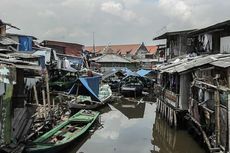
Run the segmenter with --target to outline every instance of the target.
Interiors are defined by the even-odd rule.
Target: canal
[[[185,130],[175,130],[169,127],[165,121],[156,113],[156,102],[151,102],[137,101],[133,99],[124,99],[119,99],[105,107],[101,111],[101,115],[100,120],[101,124],[93,133],[92,129],[91,132],[83,137],[80,143],[73,146],[68,149],[70,153],[111,153],[115,152],[122,153],[189,153],[206,153]]]

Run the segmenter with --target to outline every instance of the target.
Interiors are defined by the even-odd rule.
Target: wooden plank
[[[48,107],[48,111],[52,110],[51,109],[50,95],[49,90],[49,78],[48,73],[47,71],[45,77],[46,87],[47,97]]]
[[[33,86],[33,88],[35,99],[37,105],[39,105],[38,97],[37,92],[36,86]]]
[[[220,101],[219,92],[217,89],[214,94],[215,101],[216,105],[215,103],[215,110],[216,108],[215,113],[215,117],[216,119],[215,124],[216,128],[215,126],[216,134],[216,147],[219,147],[220,143]]]

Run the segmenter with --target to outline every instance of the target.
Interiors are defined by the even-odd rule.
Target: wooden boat
[[[121,87],[120,91],[122,95],[130,97],[134,96],[134,97],[142,95],[143,88],[143,84],[142,83],[134,82],[136,83],[130,82],[132,83],[127,83],[121,86]]]
[[[139,76],[131,76],[131,75],[127,77],[122,80],[121,84],[120,91],[122,95],[127,96],[129,97],[134,96],[134,97],[142,95],[142,92],[144,87],[143,83],[139,78]]]
[[[72,108],[77,109],[94,109],[103,105],[109,101],[112,95],[112,92],[110,86],[107,84],[105,84],[100,87],[98,97],[99,101],[92,100],[90,96],[80,95],[78,95],[76,99],[74,99],[68,103],[69,107],[69,108],[74,109]]]
[[[59,70],[53,70],[53,75],[49,82],[50,89],[53,91],[62,92],[69,92],[69,91],[77,81],[79,77],[78,71],[76,70],[72,70],[72,69],[70,70],[63,69]]]
[[[89,129],[98,117],[99,116],[99,112],[86,110],[80,110],[80,111],[71,117],[43,135],[38,138],[32,142],[32,145],[28,145],[30,146],[25,150],[28,152],[36,153],[40,152],[44,153],[45,152],[57,152],[71,144],[74,140],[76,140],[84,133]]]

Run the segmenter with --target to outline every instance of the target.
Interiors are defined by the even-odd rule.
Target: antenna
[[[94,35],[94,31],[93,34],[93,48],[94,56],[96,51],[95,48],[95,44]]]

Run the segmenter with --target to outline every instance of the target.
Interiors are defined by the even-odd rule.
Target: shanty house
[[[81,56],[84,46],[84,45],[79,44],[75,43],[64,42],[56,41],[49,40],[45,40],[40,44],[43,46],[48,47],[54,49],[57,53],[62,54],[72,55],[77,56]]]
[[[26,54],[18,53],[14,53],[12,54],[0,54],[0,76],[1,74],[0,81],[0,141],[1,151],[5,149],[10,152],[16,152],[24,147],[19,145],[22,142],[26,139],[28,132],[31,127],[33,120],[33,116],[35,112],[35,106],[30,104],[35,100],[31,96],[33,89],[36,85],[36,82],[41,78],[41,74],[42,66],[39,65],[39,60],[40,56],[35,56]]]
[[[134,70],[138,68],[139,66],[140,65],[136,62],[130,59],[127,59],[118,55],[114,54],[104,54],[104,55],[90,59],[91,62],[94,62],[100,64],[101,70],[103,72],[110,70],[113,68],[118,68],[116,69],[124,68],[128,68],[132,70]]]
[[[7,26],[12,27],[18,29],[17,27],[10,25],[12,24],[6,23],[4,23],[1,19],[0,22],[0,48],[1,52],[7,52],[13,49],[10,47],[15,46],[17,47],[19,44],[19,43],[7,37],[6,36],[6,28]]]
[[[15,41],[18,44],[16,45],[12,45],[13,48],[18,51],[32,51],[34,50],[33,46],[34,48],[33,41],[36,40],[37,40],[37,38],[33,36],[28,35],[16,34],[12,34],[8,33],[7,32],[6,37],[11,39]]]
[[[193,49],[191,45],[191,41],[189,37],[188,39],[188,33],[193,31],[195,30],[184,30],[186,31],[181,31],[167,32],[162,35],[159,36],[154,38],[153,40],[167,39],[166,40],[166,44],[165,57],[167,59],[171,59],[175,57],[181,56],[186,54],[194,52],[193,51]]]
[[[206,54],[225,53],[230,53],[230,20],[228,20],[208,27],[193,31],[189,33],[189,38],[190,36],[193,40],[193,43],[195,51],[198,54]]]
[[[186,119],[188,120],[190,130],[194,129],[195,133],[205,142],[210,152],[214,151],[226,151],[228,147],[229,134],[228,130],[230,126],[228,122],[230,116],[229,112],[229,103],[228,99],[229,95],[229,80],[230,54],[216,54],[214,55],[198,56],[193,58],[189,58],[178,61],[161,68],[161,80],[162,92],[160,98],[158,98],[158,110],[166,117],[170,124],[178,120],[179,114],[181,112],[187,112]],[[168,115],[172,112],[176,112],[176,115]],[[177,116],[175,119],[174,116]]]

